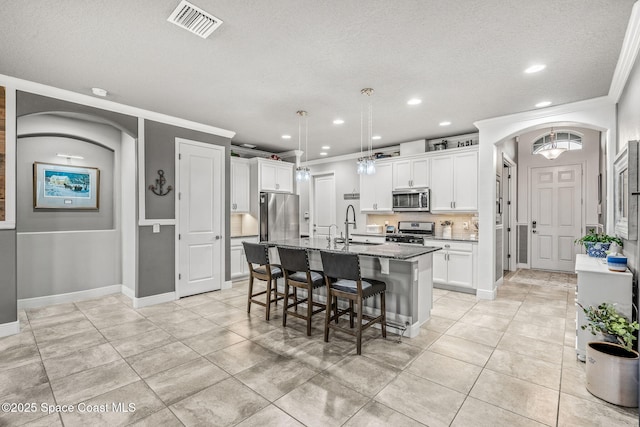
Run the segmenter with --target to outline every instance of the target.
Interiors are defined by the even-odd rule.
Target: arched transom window
[[[567,150],[577,150],[582,149],[582,135],[574,131],[560,130],[555,132],[555,140],[557,148],[564,148]],[[534,141],[532,148],[532,154],[538,154],[539,151],[550,147],[553,142],[552,141],[551,132],[549,132]]]

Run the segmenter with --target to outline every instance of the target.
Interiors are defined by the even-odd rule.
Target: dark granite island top
[[[363,256],[394,259],[399,260],[406,260],[441,250],[441,248],[437,247],[425,246],[401,245],[393,243],[375,244],[365,244],[357,242],[353,242],[349,244],[349,249],[345,249],[344,244],[330,245],[326,238],[296,238],[292,239],[261,242],[269,246],[280,246],[287,247],[304,248],[312,250],[324,250],[328,251],[354,253]]]

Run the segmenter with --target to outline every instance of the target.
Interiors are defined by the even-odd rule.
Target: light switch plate
[[[154,225],[153,223],[153,227],[152,229],[153,233],[159,233],[160,231],[160,225],[159,223],[155,223]]]

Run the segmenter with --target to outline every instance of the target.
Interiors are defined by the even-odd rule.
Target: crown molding
[[[235,136],[236,132],[176,117],[131,106],[100,98],[50,86],[1,74],[0,75],[0,84],[14,89],[54,98],[114,112],[130,115],[136,117],[168,124],[223,137],[231,139]]]
[[[633,7],[618,60],[611,83],[608,96],[614,103],[618,102],[624,90],[627,81],[636,60],[640,46],[640,3],[636,2]]]

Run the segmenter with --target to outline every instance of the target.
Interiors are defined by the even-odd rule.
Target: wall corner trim
[[[477,300],[495,300],[497,295],[497,291],[495,287],[491,290],[477,289],[476,294]]]
[[[18,334],[20,331],[20,323],[18,319],[17,321],[8,323],[0,324],[0,338],[12,335]]]
[[[178,299],[175,291],[166,293],[146,297],[138,298],[133,298],[133,307],[136,309],[154,305],[173,301]],[[128,296],[130,295],[124,294]]]

